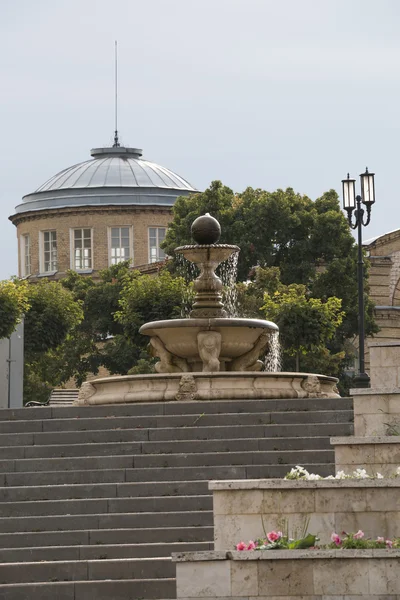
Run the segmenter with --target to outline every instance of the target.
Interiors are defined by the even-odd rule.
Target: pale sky
[[[376,173],[376,197],[371,224],[363,231],[366,239],[400,227],[400,200],[397,185],[400,127],[400,1],[389,0],[0,0],[0,166],[0,280],[17,273],[17,248],[15,228],[7,219],[24,194],[30,193],[62,169],[90,158],[90,148],[112,144],[114,121],[114,39],[119,41],[119,130],[123,144],[144,149],[144,157],[172,169],[202,190],[214,179],[219,179],[238,192],[249,186],[273,190],[290,186],[314,199],[331,187],[340,192],[341,180],[349,172],[355,177],[367,167]]]

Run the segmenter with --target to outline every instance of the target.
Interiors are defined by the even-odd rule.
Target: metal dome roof
[[[190,183],[170,170],[155,163],[142,159],[142,150],[134,148],[120,147],[111,147],[107,148],[98,148],[91,150],[92,159],[72,166],[56,174],[34,192],[24,197],[22,203],[15,208],[17,213],[50,208],[90,205],[128,205],[157,205],[172,206],[178,196],[190,194],[197,191]]]

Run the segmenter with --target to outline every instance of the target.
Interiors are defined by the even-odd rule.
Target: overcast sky
[[[15,228],[7,219],[24,195],[33,191],[58,171],[89,158],[90,148],[112,144],[114,121],[114,39],[119,41],[119,128],[123,144],[144,149],[144,157],[172,169],[202,190],[218,178],[238,192],[249,186],[273,190],[290,186],[314,199],[331,187],[340,192],[340,182],[349,170],[355,177],[367,167],[376,173],[376,200],[370,225],[364,232],[365,239],[400,227],[400,202],[398,186],[400,87],[400,2],[396,0],[0,0],[0,223],[0,280],[17,272],[17,248]]]

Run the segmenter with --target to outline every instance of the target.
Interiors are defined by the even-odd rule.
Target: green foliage
[[[173,277],[169,271],[163,269],[156,278],[148,275],[143,275],[125,282],[120,299],[120,309],[116,314],[116,319],[124,328],[125,335],[135,343],[142,347],[149,342],[147,337],[138,334],[139,328],[146,322],[164,319],[170,319],[180,317],[182,301],[185,294],[186,283],[182,277]]]
[[[57,282],[44,281],[29,286],[28,298],[30,307],[25,317],[25,351],[28,355],[32,353],[44,352],[56,348],[66,339],[68,332],[82,320],[83,314],[80,303],[76,301],[72,293]]]
[[[0,339],[10,337],[17,325],[21,320],[24,314],[29,309],[28,293],[28,289],[26,281],[21,281],[11,280],[0,281]]]
[[[45,354],[45,364],[40,366],[42,381],[51,382],[52,386],[58,386],[73,377],[78,385],[82,384],[90,373],[98,374],[100,367],[104,367],[112,374],[126,374],[134,369],[138,372],[154,372],[154,360],[148,356],[146,350],[149,338],[138,333],[140,326],[148,321],[180,316],[181,307],[184,296],[187,292],[184,280],[173,276],[167,270],[163,270],[155,277],[144,275],[129,268],[129,262],[124,262],[106,269],[100,273],[100,280],[95,282],[90,278],[71,271],[61,283],[63,290],[71,296],[75,304],[82,307],[83,319],[74,324],[61,344],[54,350]]]
[[[37,284],[30,284],[28,290],[28,299],[30,307],[25,316],[25,357],[24,380],[24,402],[33,400],[41,402],[46,401],[52,388],[61,383],[62,379],[61,373],[65,370],[65,356],[60,349],[62,345],[68,341],[68,336],[78,325],[83,317],[81,302],[76,300],[71,292],[58,282],[43,281]]]
[[[267,319],[274,321],[279,326],[281,343],[288,354],[293,355],[299,353],[306,354],[324,347],[329,340],[333,338],[337,327],[341,324],[344,314],[341,310],[341,299],[334,297],[330,297],[324,302],[320,299],[307,296],[307,291],[305,286],[301,284],[291,284],[287,286],[282,286],[272,294],[265,292],[263,309]]]

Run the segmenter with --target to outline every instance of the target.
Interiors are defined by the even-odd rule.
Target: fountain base
[[[100,378],[82,384],[76,405],[91,405],[118,404],[136,402],[186,401],[271,399],[308,398],[312,397],[325,398],[339,397],[336,387],[337,379],[319,374],[280,372],[223,372],[219,373],[192,372],[188,373],[175,373],[143,375],[131,375]]]

